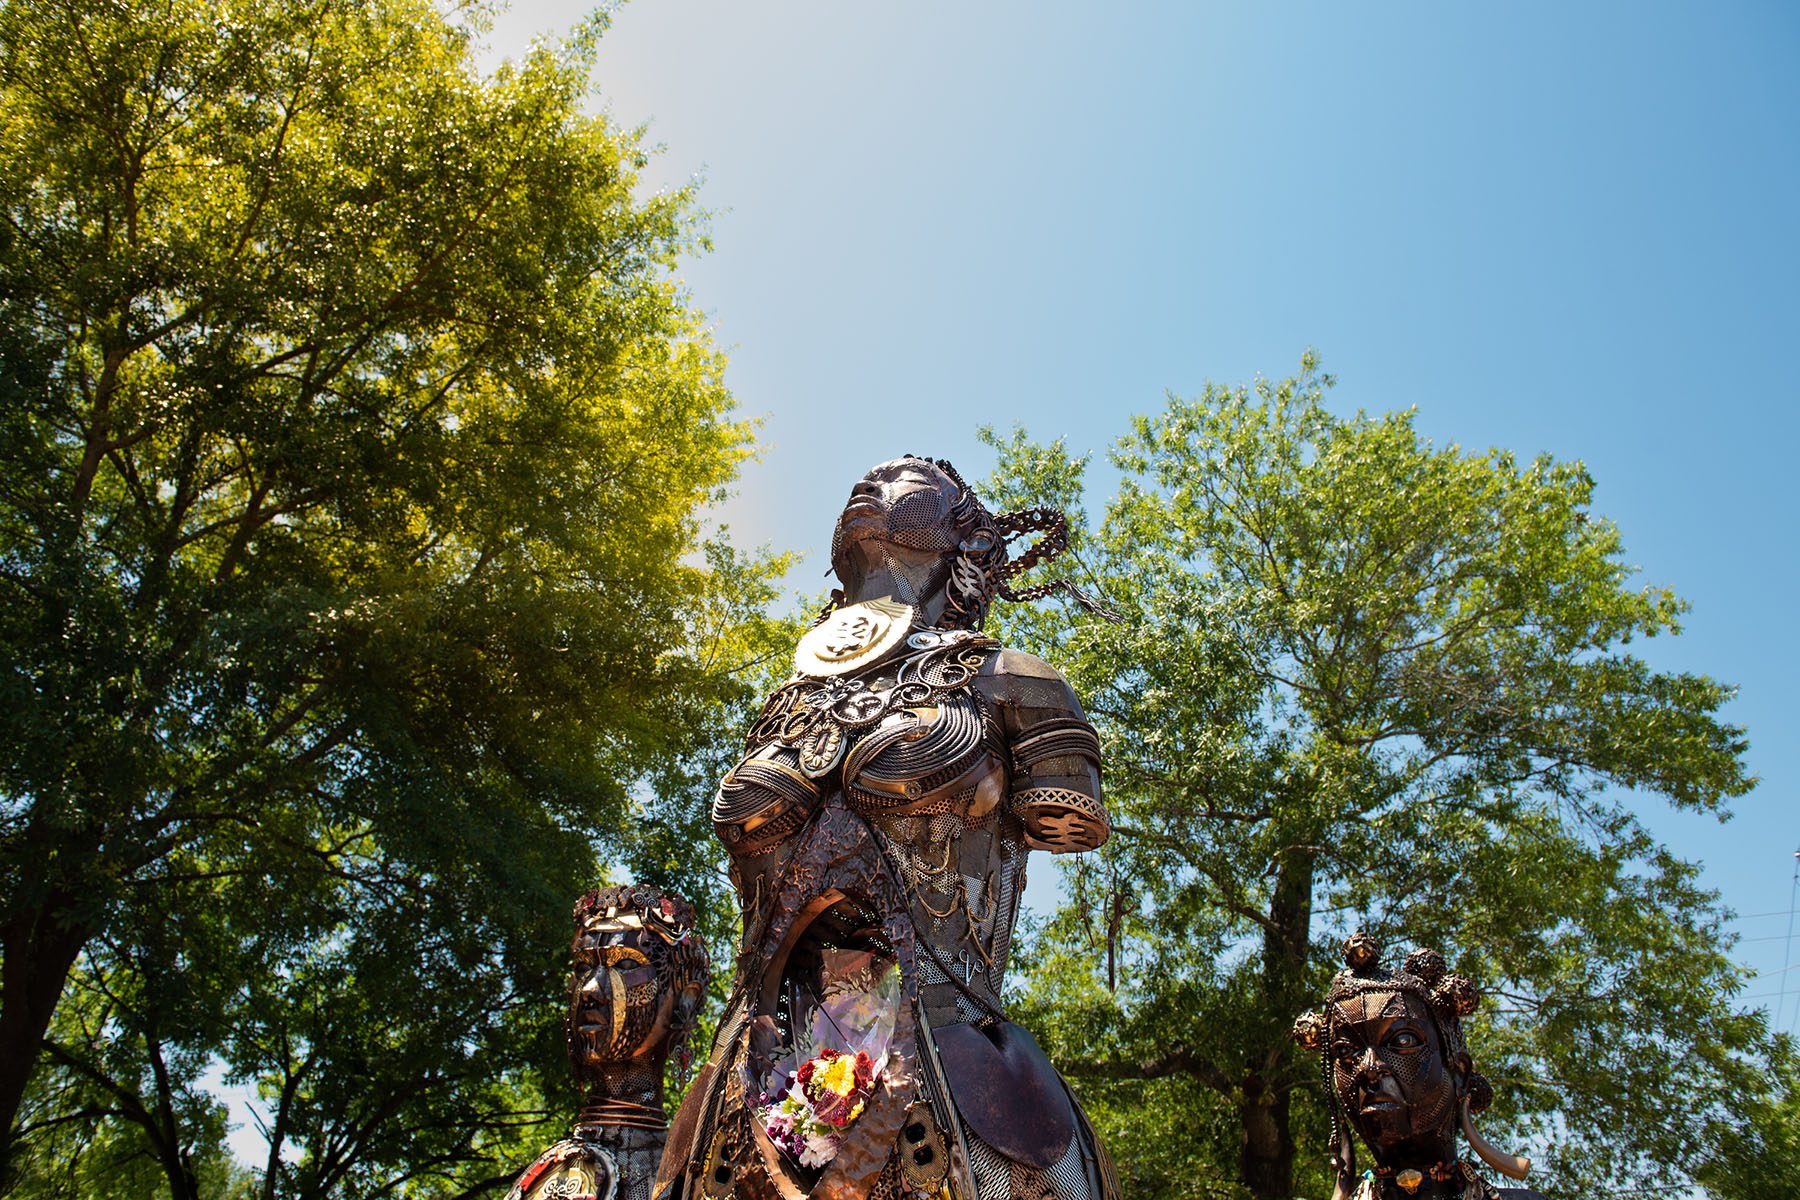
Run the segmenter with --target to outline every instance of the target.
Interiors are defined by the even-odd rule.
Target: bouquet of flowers
[[[799,1066],[785,1094],[775,1097],[764,1096],[757,1115],[771,1141],[806,1168],[820,1168],[831,1162],[851,1124],[862,1114],[875,1083],[877,1068],[868,1054],[860,1050],[850,1054],[828,1048]]]

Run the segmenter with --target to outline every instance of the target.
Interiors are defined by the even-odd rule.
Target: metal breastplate
[[[979,820],[1004,791],[1006,754],[997,726],[971,682],[998,643],[970,632],[926,630],[908,637],[903,653],[855,678],[795,678],[772,694],[747,738],[748,752],[722,781],[711,813],[716,831],[730,852],[739,859],[767,852],[796,836],[827,794],[842,792],[849,807],[864,814],[888,816],[966,811]]]

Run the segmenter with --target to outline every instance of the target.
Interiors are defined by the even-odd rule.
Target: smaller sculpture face
[[[1329,1049],[1337,1098],[1360,1136],[1380,1160],[1397,1150],[1414,1147],[1434,1153],[1437,1148],[1423,1143],[1453,1144],[1457,1094],[1455,1072],[1447,1060],[1437,1023],[1427,1005],[1414,995],[1397,991],[1368,991],[1331,1003],[1328,1013],[1333,1039]]]
[[[624,918],[590,918],[577,943],[571,1020],[584,1066],[593,1066],[635,1057],[649,1050],[653,1035],[668,1022],[674,996],[657,993],[655,970],[646,939],[653,937],[635,924],[640,919],[633,915]]]
[[[567,1020],[570,1053],[578,1078],[593,1083],[608,1069],[653,1056],[658,1061],[691,1030],[703,996],[707,970],[705,953],[692,929],[692,913],[684,903],[643,888],[617,888],[589,894],[577,908],[570,1007]]]
[[[1293,1037],[1304,1049],[1321,1054],[1332,1079],[1335,1200],[1347,1200],[1356,1189],[1355,1148],[1343,1121],[1367,1144],[1377,1162],[1376,1176],[1390,1179],[1400,1192],[1382,1191],[1381,1195],[1416,1194],[1427,1178],[1451,1190],[1433,1194],[1468,1195],[1463,1185],[1478,1178],[1466,1164],[1455,1166],[1458,1130],[1483,1162],[1514,1179],[1524,1179],[1530,1161],[1503,1152],[1480,1137],[1471,1120],[1494,1099],[1490,1083],[1473,1068],[1461,1021],[1476,1011],[1481,997],[1471,980],[1449,972],[1443,953],[1427,949],[1414,950],[1394,974],[1382,973],[1380,942],[1360,930],[1345,941],[1344,969],[1334,977],[1323,1007],[1301,1013],[1293,1025]]]

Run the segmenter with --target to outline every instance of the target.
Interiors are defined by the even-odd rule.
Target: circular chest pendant
[[[619,1172],[618,1164],[609,1150],[597,1143],[576,1138],[559,1142],[546,1151],[517,1179],[505,1200],[615,1200],[618,1194]]]
[[[795,670],[799,675],[816,678],[845,674],[877,662],[902,643],[913,628],[914,608],[885,598],[839,608],[800,638],[795,651]]]

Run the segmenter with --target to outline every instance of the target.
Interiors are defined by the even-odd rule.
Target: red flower
[[[825,1048],[817,1057],[810,1059],[799,1067],[795,1077],[803,1088],[809,1083],[812,1078],[816,1065],[830,1061],[840,1055],[837,1050],[830,1048]]]

